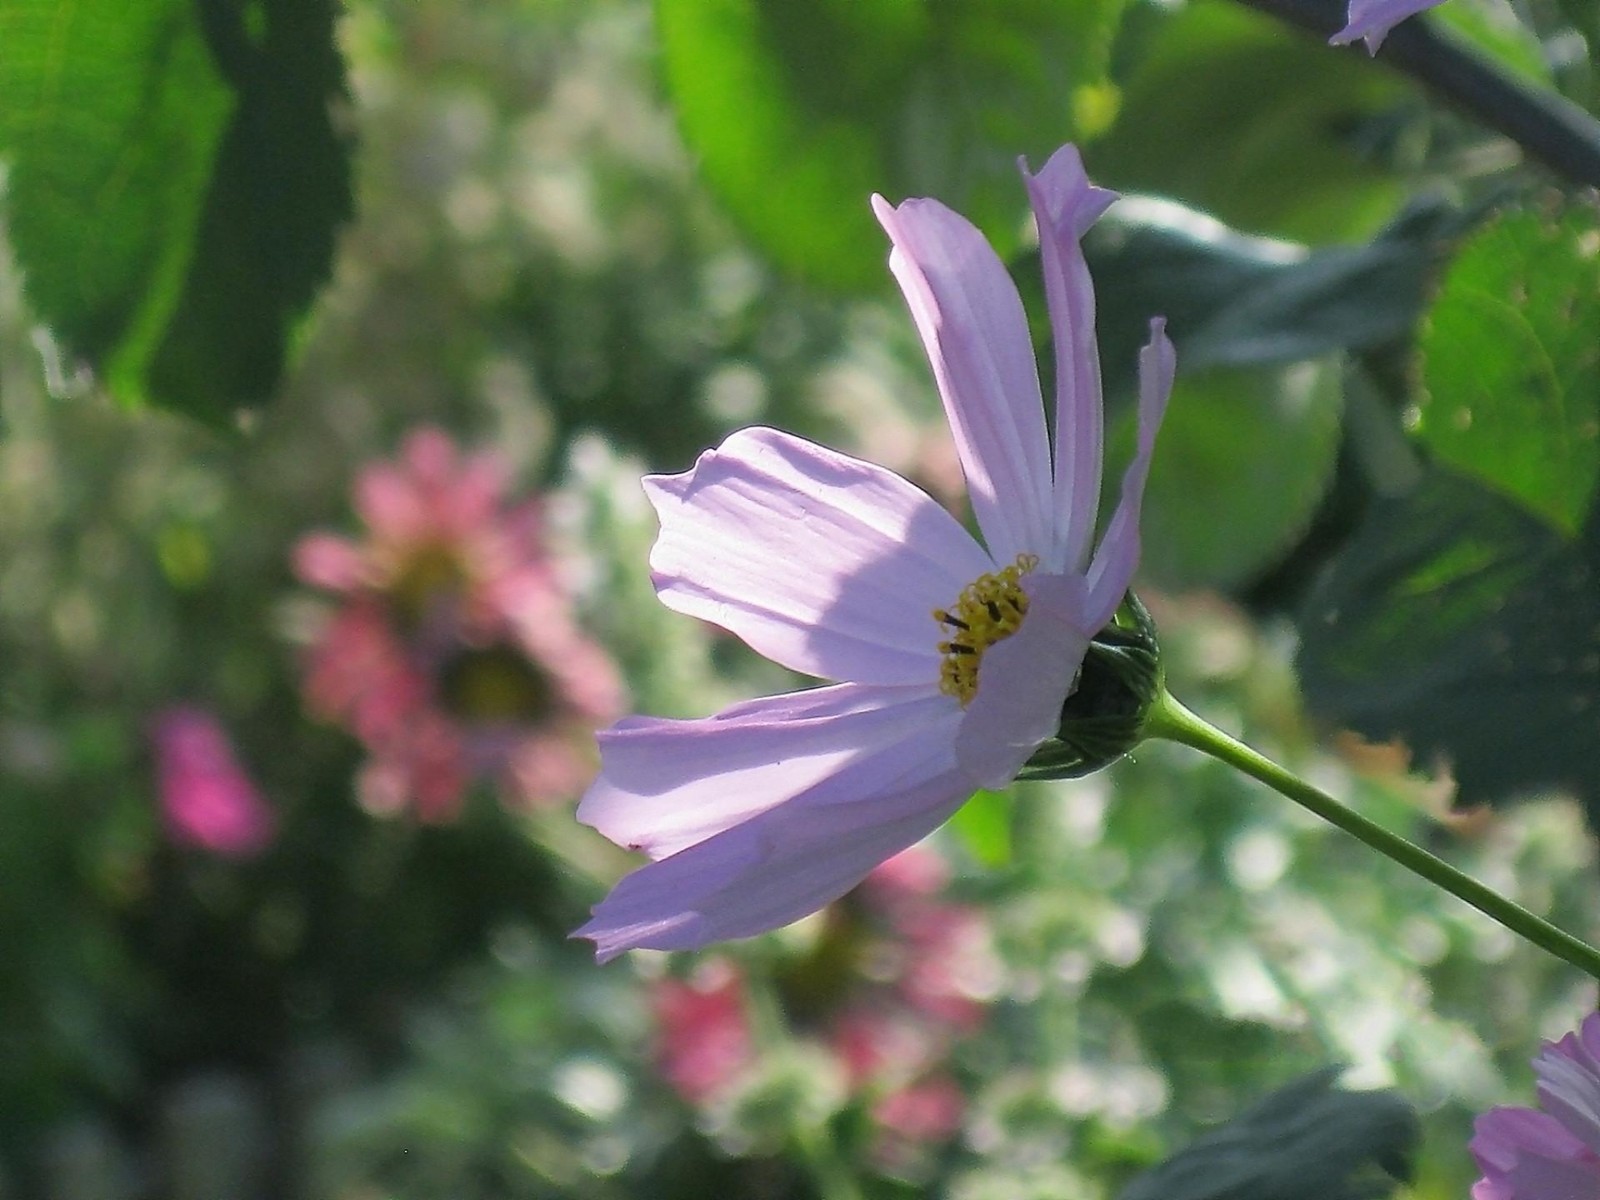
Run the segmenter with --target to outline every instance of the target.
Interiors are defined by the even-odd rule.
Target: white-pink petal
[[[647,477],[643,485],[661,520],[661,532],[650,559],[659,596],[670,608],[714,622],[741,637],[759,653],[791,669],[826,679],[885,685],[937,685],[940,630],[931,611],[952,603],[963,587],[993,564],[959,523],[928,495],[890,471],[776,430],[752,427],[733,434],[683,475]]]
[[[1087,562],[1098,510],[1103,452],[1103,411],[1101,373],[1095,331],[1095,295],[1080,240],[1118,195],[1090,185],[1077,148],[1068,144],[1057,151],[1036,176],[1022,168],[1038,231],[1042,270],[1055,351],[1056,402],[1053,501],[1054,544],[1040,555],[1047,571],[1082,571]]]
[[[958,709],[955,701],[930,688],[885,688],[846,684],[741,702],[709,718],[690,720],[629,717],[599,736],[602,770],[579,805],[577,817],[620,845],[661,859],[733,827],[799,794],[858,759],[946,720]]]
[[[955,766],[952,745],[955,717],[928,727],[889,750],[863,757],[789,800],[663,860],[649,864],[629,875],[594,910],[593,918],[573,935],[594,941],[600,962],[633,948],[692,949],[712,942],[760,934],[806,916],[847,892],[879,864],[928,835],[968,798],[972,786]]]
[[[1087,621],[1088,593],[1083,578],[1073,575],[1030,576],[1024,581],[1029,598],[1028,612],[1018,631],[987,649],[980,666],[977,692],[965,710],[956,740],[956,756],[961,769],[979,786],[998,789],[1009,783],[1036,749],[1059,730],[1061,708],[1072,689],[1090,641],[1104,623]]]
[[[888,263],[902,289],[929,356],[966,479],[973,510],[994,560],[1009,563],[1021,552],[1045,553],[1052,543],[1051,484],[1047,434],[1036,365],[1024,310],[1012,278],[979,229],[935,199],[908,199],[897,207],[874,195],[873,208],[894,246]]]
[[[1165,332],[1165,319],[1157,318],[1151,321],[1151,340],[1141,351],[1139,363],[1140,396],[1138,440],[1135,456],[1124,474],[1119,502],[1089,569],[1089,618],[1097,630],[1112,617],[1132,581],[1140,556],[1139,522],[1143,496],[1153,456],[1155,441],[1172,389],[1175,372],[1175,351]]]

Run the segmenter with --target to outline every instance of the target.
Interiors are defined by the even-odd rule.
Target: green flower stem
[[[1199,718],[1163,690],[1149,711],[1145,735],[1179,742],[1209,755],[1262,782],[1420,876],[1436,884],[1513,932],[1600,980],[1600,951],[1563,931],[1408,840],[1377,825],[1220,730]]]
[[[1390,31],[1376,60],[1410,76],[1464,112],[1515,141],[1530,156],[1571,181],[1590,186],[1600,185],[1600,124],[1582,108],[1545,89],[1527,87],[1502,66],[1421,15],[1404,20]],[[1245,5],[1273,15],[1324,40],[1345,24],[1346,0],[1240,0]],[[1345,53],[1364,55],[1364,51],[1349,48]]]

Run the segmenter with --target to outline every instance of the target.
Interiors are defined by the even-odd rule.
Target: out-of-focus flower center
[[[1011,635],[1020,627],[1028,609],[1028,599],[1020,580],[1038,564],[1037,556],[1023,553],[1010,565],[997,572],[981,575],[965,588],[951,609],[934,609],[933,618],[952,632],[949,639],[939,643],[937,648],[942,655],[940,690],[966,706],[976,693],[979,668],[984,651],[993,644]]]
[[[389,590],[396,607],[405,620],[413,624],[419,623],[440,595],[458,592],[466,582],[466,571],[458,553],[448,545],[434,543],[421,546],[407,554],[396,572]]]
[[[443,667],[441,682],[442,699],[448,711],[463,719],[488,723],[537,721],[548,717],[555,706],[556,696],[552,680],[515,650],[505,645],[466,651]]]

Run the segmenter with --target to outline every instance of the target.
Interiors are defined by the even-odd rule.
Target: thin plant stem
[[[1151,709],[1145,735],[1173,741],[1192,747],[1260,781],[1404,867],[1440,887],[1517,934],[1600,980],[1600,952],[1512,901],[1414,843],[1374,823],[1227,734],[1210,725],[1163,691]]]
[[[1452,106],[1516,142],[1526,154],[1575,184],[1600,187],[1600,123],[1581,107],[1550,91],[1530,88],[1491,59],[1444,32],[1425,17],[1413,16],[1396,25],[1389,33],[1376,57],[1377,61],[1414,78]],[[1239,0],[1324,39],[1344,26],[1345,0]]]

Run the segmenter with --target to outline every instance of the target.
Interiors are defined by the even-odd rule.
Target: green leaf
[[[1549,88],[1554,81],[1539,39],[1534,30],[1522,22],[1506,0],[1455,0],[1432,12],[1429,18],[1448,27],[1522,80],[1535,86]]]
[[[1015,247],[1024,201],[1014,165],[1019,154],[1040,161],[1068,138],[1090,136],[1108,122],[1116,100],[1106,75],[1112,35],[1125,0],[988,0],[983,4],[929,4],[922,0],[656,0],[665,74],[683,132],[728,210],[781,266],[797,274],[835,287],[880,287],[887,244],[868,207],[868,196],[934,195],[970,217],[998,242],[1002,255]]]
[[[1289,549],[1304,531],[1332,477],[1340,438],[1341,393],[1336,363],[1304,363],[1278,371],[1217,369],[1179,376],[1161,433],[1146,493],[1142,521],[1142,574],[1160,585],[1173,588],[1220,587],[1249,582]],[[1133,413],[1119,423],[1117,445],[1131,445]],[[1121,475],[1108,472],[1106,505],[1112,503]]]
[[[122,402],[163,404],[218,423],[268,396],[278,381],[292,329],[330,268],[334,231],[350,212],[348,152],[329,109],[343,94],[342,64],[333,45],[334,8],[328,0],[257,0],[240,6],[161,0],[138,4],[17,0],[0,7],[0,95],[0,157],[8,164],[7,219],[33,310],[74,353],[90,361]]]
[[[1007,865],[1011,860],[1012,801],[1009,793],[979,789],[957,812],[951,822],[951,828],[972,856],[985,867],[996,868]]]
[[[1591,503],[1600,466],[1600,224],[1593,209],[1575,204],[1559,216],[1529,211],[1511,213],[1473,238],[1453,263],[1424,326],[1420,343],[1423,389],[1415,432],[1437,457],[1516,500],[1566,534],[1575,533]]]
[[[210,163],[230,117],[234,99],[215,67],[190,0],[154,0],[139,4],[94,0],[68,5],[49,0],[14,0],[0,8],[0,96],[0,153],[8,163],[8,215],[11,237],[26,273],[27,293],[36,310],[81,353],[102,361],[139,325],[160,329],[170,314],[190,258]]]
[[[1600,759],[1593,750],[1600,727],[1600,557],[1593,517],[1584,541],[1569,541],[1522,508],[1469,479],[1437,467],[1403,499],[1380,499],[1312,594],[1300,622],[1299,670],[1309,705],[1319,715],[1377,741],[1403,739],[1423,768],[1443,759],[1454,773],[1461,805],[1493,802],[1550,786],[1570,787],[1591,806],[1592,820],[1600,803]]]
[[[1150,314],[1165,314],[1185,372],[1204,366],[1286,363],[1324,356],[1340,350],[1365,350],[1408,337],[1423,311],[1425,291],[1441,260],[1445,243],[1477,220],[1477,214],[1440,205],[1418,206],[1368,244],[1311,249],[1299,244],[1247,236],[1183,205],[1147,197],[1129,197],[1109,211],[1087,236],[1084,249],[1097,283],[1098,328],[1105,370],[1115,392],[1131,391],[1138,347],[1147,339]],[[1042,304],[1042,287],[1032,286]]]
[[[1107,186],[1176,198],[1243,230],[1317,243],[1369,235],[1392,217],[1406,191],[1401,181],[1373,164],[1358,139],[1359,132],[1406,95],[1404,88],[1355,55],[1337,54],[1266,17],[1224,0],[1193,0],[1162,20],[1124,85],[1123,105],[1111,132],[1085,150],[1093,178]]]

